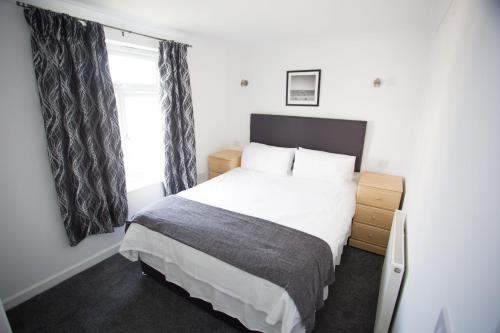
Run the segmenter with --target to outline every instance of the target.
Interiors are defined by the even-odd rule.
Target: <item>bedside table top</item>
[[[233,160],[241,158],[241,156],[242,152],[239,150],[224,150],[208,155],[211,157],[226,160]]]
[[[379,173],[371,172],[362,172],[359,182],[359,185],[363,185],[383,189],[398,192],[403,192],[403,177],[383,174]]]

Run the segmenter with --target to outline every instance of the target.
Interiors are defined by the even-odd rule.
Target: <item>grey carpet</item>
[[[245,332],[244,328],[228,317],[210,309],[207,303],[192,300],[181,290],[170,284],[168,287],[149,276],[142,276],[140,264],[130,262],[119,255],[115,255],[110,258],[71,278],[7,312],[8,317],[14,332],[167,332]],[[383,257],[350,247],[345,247],[341,264],[336,271],[336,279],[324,308],[317,313],[317,318],[315,332],[372,332],[373,328]]]

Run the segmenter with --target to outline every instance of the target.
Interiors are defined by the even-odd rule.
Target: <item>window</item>
[[[160,181],[163,177],[164,157],[162,129],[162,117],[160,107],[158,61],[158,52],[108,44],[108,52],[111,75],[113,82],[117,103],[126,176],[127,187],[129,191]]]

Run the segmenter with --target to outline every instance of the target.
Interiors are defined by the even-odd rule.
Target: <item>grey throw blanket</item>
[[[294,301],[307,332],[314,328],[316,310],[323,306],[323,288],[334,282],[334,267],[332,255],[329,245],[321,239],[303,232],[265,220],[245,215],[171,195],[144,209],[134,216],[132,221],[210,255],[249,273],[265,279],[285,289]]]

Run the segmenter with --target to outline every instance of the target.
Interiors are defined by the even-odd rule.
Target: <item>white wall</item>
[[[317,40],[288,41],[276,44],[261,44],[257,47],[241,48],[230,55],[231,64],[228,81],[230,94],[229,111],[231,143],[236,142],[241,145],[249,141],[249,116],[251,112],[291,115],[367,120],[368,124],[362,168],[402,175],[408,175],[415,139],[416,127],[421,114],[421,88],[427,63],[428,39],[424,32],[385,30],[362,33],[358,31],[333,35],[320,32]],[[322,69],[319,107],[285,106],[286,70]],[[373,79],[381,77],[382,84],[380,88],[373,88]],[[240,79],[249,79],[248,87],[239,87]]]
[[[67,277],[115,252],[123,234],[123,228],[118,228],[114,233],[89,237],[74,248],[69,246],[57,205],[54,185],[47,157],[45,136],[32,62],[29,31],[21,9],[12,2],[0,0],[0,126],[0,251],[0,297],[8,308]],[[219,42],[171,31],[167,32],[156,29],[145,30],[144,25],[139,27],[85,7],[78,7],[69,2],[49,1],[35,1],[42,7],[65,12],[76,16],[93,19],[105,23],[123,26],[130,29],[167,38],[176,38],[194,45],[189,51],[189,58],[196,127],[198,171],[202,179],[207,175],[207,155],[225,146],[224,131],[219,131],[226,117],[226,49]],[[155,185],[129,194],[129,207],[131,214],[162,195],[160,185]],[[147,40],[127,35],[125,40],[148,44]]]
[[[405,209],[407,213],[408,270],[393,328],[393,332],[435,332],[440,312],[448,325],[448,332],[500,332],[500,243],[498,239],[500,232],[500,149],[500,0],[454,0],[435,40],[424,118],[419,130],[419,140],[413,162],[413,168],[408,181]]]

